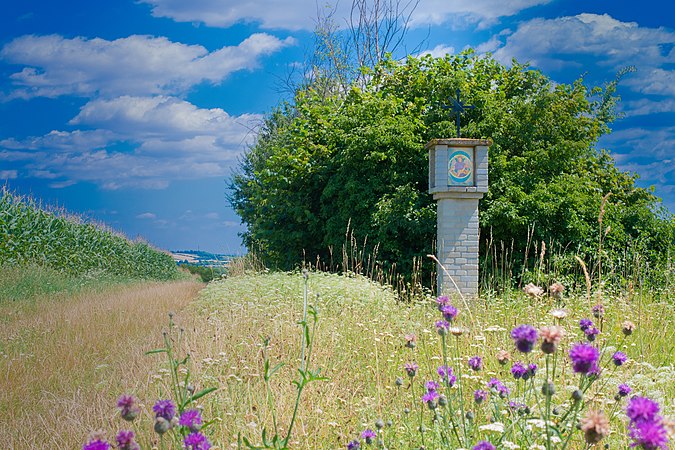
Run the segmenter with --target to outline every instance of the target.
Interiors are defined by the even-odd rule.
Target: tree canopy
[[[635,186],[636,176],[618,170],[609,152],[595,149],[599,138],[608,132],[615,117],[617,79],[603,87],[588,88],[581,78],[571,84],[557,84],[542,73],[514,60],[508,67],[487,56],[478,56],[469,50],[458,55],[409,57],[403,63],[387,58],[365,73],[367,82],[326,95],[326,80],[299,89],[293,100],[269,114],[255,144],[247,151],[232,182],[230,202],[248,228],[243,237],[246,247],[258,250],[269,264],[286,269],[319,255],[325,261],[342,248],[348,228],[367,250],[377,249],[377,257],[385,266],[394,264],[404,273],[412,270],[413,259],[433,252],[436,223],[435,203],[428,193],[428,156],[423,146],[431,139],[455,137],[454,116],[443,107],[459,87],[466,102],[477,106],[462,117],[462,136],[493,140],[489,153],[489,192],[480,203],[482,254],[485,263],[487,243],[505,241],[522,264],[524,250],[532,241],[558,244],[561,251],[590,257],[598,252],[600,204],[609,192],[603,219],[603,246],[610,262],[628,258],[625,249],[632,248],[653,264],[662,264],[673,247],[674,217],[661,208],[653,192]]]

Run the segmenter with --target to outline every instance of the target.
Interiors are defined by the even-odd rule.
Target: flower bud
[[[157,433],[161,435],[165,433],[169,430],[171,425],[170,425],[169,421],[168,421],[162,417],[157,417],[154,424],[154,431]]]

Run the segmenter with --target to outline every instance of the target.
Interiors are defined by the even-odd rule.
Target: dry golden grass
[[[103,429],[111,437],[120,423],[115,417],[115,401],[121,393],[133,393],[144,399],[153,389],[153,376],[156,372],[157,360],[143,353],[162,344],[162,328],[166,328],[168,312],[182,310],[196,295],[203,285],[188,281],[170,283],[147,283],[122,286],[103,292],[83,292],[69,298],[57,297],[35,301],[34,306],[23,307],[17,302],[0,306],[0,314],[7,319],[0,330],[0,434],[3,438],[3,449],[72,449],[80,447],[91,430]]]

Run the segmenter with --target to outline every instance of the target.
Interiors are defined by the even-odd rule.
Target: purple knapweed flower
[[[436,298],[436,301],[439,311],[445,306],[451,305],[450,304],[450,299],[446,296],[440,296]]]
[[[515,362],[511,368],[511,372],[515,379],[519,379],[523,377],[528,371],[528,369],[520,362]]]
[[[594,347],[589,344],[577,344],[570,350],[569,355],[570,359],[571,359],[574,372],[584,374],[588,374],[599,368],[597,364],[599,357],[599,351]]]
[[[501,383],[497,378],[493,377],[491,377],[487,384],[488,388],[494,388]]]
[[[593,342],[601,331],[596,327],[594,325],[583,330],[586,337],[589,342]]]
[[[435,381],[431,380],[432,381],[427,381],[425,384],[425,388],[429,391],[436,391],[439,389],[440,385]]]
[[[133,396],[124,394],[119,397],[117,402],[117,406],[120,410],[120,414],[123,419],[129,421],[133,421],[137,417],[140,412],[140,408],[137,401]]]
[[[450,327],[450,323],[446,320],[440,320],[435,323],[436,329],[439,335],[443,336],[446,335]]]
[[[360,442],[357,440],[353,440],[347,444],[347,450],[359,450],[360,448]]]
[[[456,377],[453,373],[453,369],[447,366],[440,366],[437,370],[438,375],[440,376],[442,381],[443,381],[450,387],[454,386],[456,381]]]
[[[369,429],[367,429],[362,432],[361,437],[365,440],[366,444],[372,444],[374,438],[375,439],[376,438],[376,434],[373,430]]]
[[[414,377],[417,373],[419,366],[414,362],[409,362],[405,364],[404,365],[404,369],[409,377]]]
[[[658,450],[660,449],[667,450],[668,437],[667,432],[662,422],[659,417],[659,421],[646,421],[632,424],[629,429],[629,435],[633,441],[630,447],[638,447],[644,450]]]
[[[525,411],[527,407],[525,404],[516,402],[514,401],[510,401],[508,405],[510,409],[514,412],[518,413],[523,412]]]
[[[531,352],[536,342],[538,337],[538,333],[536,329],[529,325],[521,325],[511,330],[511,336],[513,339],[518,350],[524,353]]]
[[[452,305],[445,305],[440,308],[440,310],[443,315],[444,319],[450,322],[452,322],[455,318],[457,316],[458,312],[457,308]]]
[[[176,407],[172,400],[158,400],[152,408],[156,418],[161,417],[170,422],[176,414]]]
[[[123,450],[140,450],[139,444],[135,442],[135,433],[130,430],[120,430],[116,437],[116,440],[118,449]]]
[[[183,443],[186,450],[209,450],[211,447],[211,445],[207,438],[202,434],[198,432],[194,432],[186,436]]]
[[[622,365],[628,360],[627,355],[620,351],[618,351],[613,354],[612,359],[613,363],[617,366],[621,366]]]
[[[90,441],[83,445],[82,450],[110,450],[111,448],[110,444],[103,440],[99,439],[93,439],[95,440],[90,440]]]
[[[428,390],[422,397],[422,402],[426,404],[432,409],[435,408],[436,404],[436,400],[439,399],[440,395],[437,391],[433,390]]]
[[[493,377],[488,381],[487,386],[495,391],[500,397],[504,398],[510,394],[510,389],[500,381],[496,378]]]
[[[580,328],[582,331],[586,331],[587,328],[593,327],[593,323],[590,319],[586,318],[584,318],[580,320],[579,324]]]
[[[531,377],[535,376],[537,372],[538,368],[537,364],[531,363],[528,366],[528,375]]]
[[[201,427],[202,423],[202,419],[200,411],[196,409],[190,409],[192,410],[187,410],[182,413],[179,419],[179,425],[184,426],[188,428],[192,431],[198,431]]]
[[[486,391],[478,389],[474,391],[474,401],[478,404],[479,404],[486,400],[487,398],[488,393]]]
[[[631,393],[631,387],[626,384],[620,384],[618,387],[618,394],[620,397],[624,397]]]
[[[488,441],[481,441],[477,443],[478,444],[471,449],[473,450],[496,450],[496,447]]]
[[[473,357],[472,357],[468,360],[468,364],[471,369],[475,371],[480,371],[482,368],[482,358],[479,356],[475,356]]]
[[[592,307],[592,312],[594,316],[594,317],[599,318],[603,317],[605,313],[604,305],[600,304],[596,304],[596,305]]]
[[[634,423],[649,421],[654,421],[660,411],[660,407],[658,403],[646,397],[633,397],[626,408],[626,413],[630,420]]]

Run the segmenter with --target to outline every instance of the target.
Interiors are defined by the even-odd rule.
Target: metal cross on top
[[[452,101],[452,106],[442,105],[442,109],[451,109],[455,113],[456,121],[457,133],[457,137],[461,137],[460,132],[460,115],[468,109],[476,109],[475,105],[466,105],[461,102],[460,97],[460,89],[456,89],[456,99],[451,97],[450,98]]]

